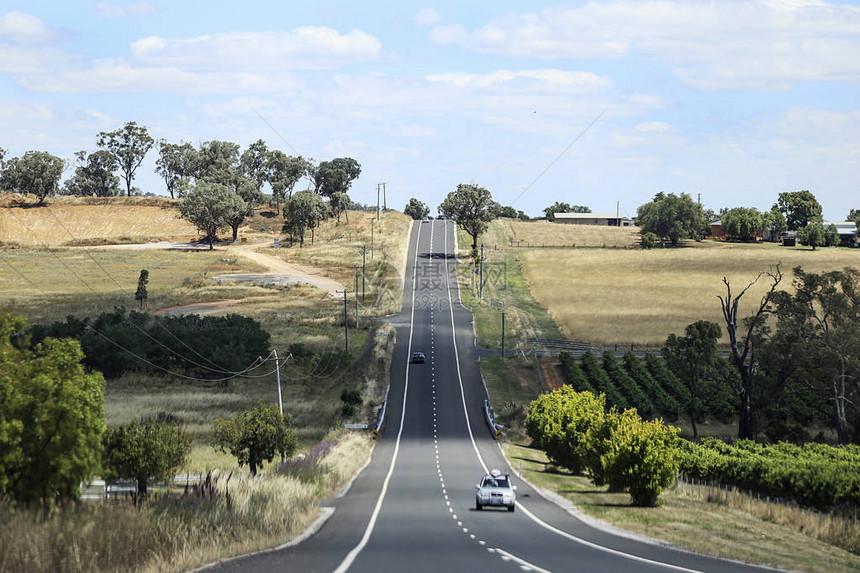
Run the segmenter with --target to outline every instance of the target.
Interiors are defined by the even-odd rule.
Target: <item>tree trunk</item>
[[[833,378],[831,384],[832,397],[834,404],[834,425],[837,435],[837,440],[839,445],[844,445],[848,443],[847,419],[846,410],[845,383],[846,374],[845,371],[845,360],[844,356],[840,356],[840,368],[838,376]]]
[[[148,479],[145,477],[139,477],[137,480],[137,494],[141,500],[146,497],[148,488]]]
[[[253,478],[257,475],[257,466],[256,462],[252,461],[249,462],[250,473]]]
[[[238,232],[238,227],[239,227],[241,223],[237,223],[231,225],[233,233],[233,242],[237,242]]]

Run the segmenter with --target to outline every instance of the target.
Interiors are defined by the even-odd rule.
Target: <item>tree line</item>
[[[290,156],[277,149],[270,149],[262,139],[242,150],[237,143],[217,140],[203,142],[197,148],[186,142],[172,143],[163,139],[155,140],[144,126],[128,122],[118,129],[97,134],[95,152],[80,151],[75,154],[73,175],[60,185],[62,176],[69,166],[63,159],[43,151],[28,151],[20,157],[5,159],[5,151],[0,147],[0,191],[20,191],[36,195],[41,206],[48,197],[58,195],[109,197],[124,194],[129,196],[142,194],[133,184],[137,171],[144,159],[154,148],[157,153],[156,172],[163,178],[169,197],[180,199],[179,208],[182,216],[195,225],[212,246],[220,228],[229,227],[235,241],[240,226],[256,206],[267,202],[279,210],[285,205],[285,232],[299,237],[302,245],[306,229],[312,230],[330,215],[340,219],[353,204],[347,192],[362,170],[357,160],[346,157],[319,162],[299,156]],[[308,183],[307,193],[299,192],[295,203],[291,205],[295,187],[304,178]],[[268,185],[269,195],[263,193],[264,185]]]
[[[809,190],[779,193],[777,200],[769,211],[762,212],[757,209],[744,207],[724,208],[717,212],[705,209],[688,194],[657,193],[651,201],[638,207],[636,220],[640,229],[642,246],[648,248],[668,243],[674,246],[683,240],[700,240],[712,234],[711,224],[719,221],[723,235],[730,241],[749,242],[765,235],[776,241],[786,232],[794,232],[801,243],[815,248],[823,246],[838,246],[841,241],[835,224],[824,226],[821,205]],[[851,209],[845,220],[860,224],[860,210]]]

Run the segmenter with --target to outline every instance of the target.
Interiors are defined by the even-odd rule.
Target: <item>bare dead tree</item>
[[[732,360],[740,375],[740,382],[734,389],[740,400],[738,438],[743,439],[752,438],[752,398],[754,393],[758,371],[757,349],[754,342],[754,331],[763,325],[770,310],[771,300],[783,276],[778,264],[773,271],[762,272],[737,295],[733,297],[731,284],[727,278],[722,278],[727,290],[725,296],[718,295],[730,342]],[[743,319],[743,323],[739,323],[738,314],[739,303],[745,293],[764,276],[770,277],[770,287],[761,300],[758,307],[752,315]]]

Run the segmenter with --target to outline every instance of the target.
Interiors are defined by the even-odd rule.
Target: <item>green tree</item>
[[[97,139],[97,146],[111,153],[115,158],[123,175],[127,190],[127,195],[131,196],[133,178],[135,172],[142,162],[148,152],[154,146],[154,140],[149,134],[146,127],[137,125],[136,122],[127,122],[120,128],[110,132],[100,132]]]
[[[220,184],[235,190],[237,183],[237,179],[240,174],[239,154],[240,146],[233,142],[218,140],[210,140],[201,144],[196,156],[194,176],[197,181],[207,181]]]
[[[754,208],[737,207],[729,210],[721,217],[721,224],[722,230],[726,235],[729,240],[734,241],[748,242],[755,241],[757,235],[762,229],[764,225],[764,219],[760,211]]]
[[[147,286],[149,279],[149,274],[148,270],[144,269],[140,272],[137,289],[135,295],[135,300],[138,302],[139,308],[144,309],[146,305],[148,297]]]
[[[59,183],[65,164],[62,159],[46,152],[34,151],[27,151],[21,158],[13,158],[5,162],[3,170],[0,174],[0,189],[10,191],[18,190],[25,193],[31,193],[37,196],[39,200],[38,204],[43,205],[47,197],[55,195],[59,189]]]
[[[404,213],[409,216],[414,220],[419,220],[429,215],[430,209],[426,204],[415,198],[411,198],[404,208]]]
[[[271,187],[273,200],[278,207],[292,196],[293,190],[298,181],[307,174],[310,166],[307,160],[301,157],[288,156],[279,150],[271,150],[268,155],[266,163],[266,177]]]
[[[772,208],[784,214],[788,230],[796,231],[805,228],[807,224],[815,222],[822,223],[822,207],[813,194],[807,190],[780,193],[777,201]]]
[[[546,208],[542,211],[545,217],[548,221],[554,221],[554,215],[557,213],[566,213],[571,211],[571,207],[568,203],[560,202],[556,201],[551,205]]]
[[[543,394],[531,403],[525,422],[525,430],[535,445],[543,450],[551,461],[575,473],[581,472],[585,467],[583,444],[583,438],[591,427],[602,420],[606,406],[604,394],[597,396],[590,392],[578,392],[567,384],[561,388],[552,392]]]
[[[839,234],[838,229],[835,224],[830,224],[824,228],[825,246],[830,247],[839,246],[840,242],[840,238]]]
[[[826,235],[824,227],[821,223],[816,222],[812,222],[801,228],[797,232],[797,239],[803,244],[812,247],[813,251],[826,244]]]
[[[260,193],[263,185],[267,179],[267,165],[270,153],[264,141],[260,139],[250,145],[241,155],[239,160],[241,173],[251,182],[257,193]]]
[[[103,437],[103,454],[102,463],[109,479],[132,479],[137,481],[137,494],[142,497],[146,496],[149,483],[159,481],[172,480],[174,474],[186,461],[191,449],[191,442],[178,425],[149,419],[112,428],[108,428]]]
[[[769,231],[771,241],[778,241],[787,229],[787,224],[784,215],[774,205],[770,211],[762,214],[762,230],[765,231],[765,230]]]
[[[112,154],[104,150],[99,150],[88,156],[85,150],[75,154],[79,164],[76,168],[74,176],[65,182],[65,194],[79,196],[111,197],[120,194],[119,179],[113,172],[118,166],[116,159]]]
[[[473,257],[477,257],[477,240],[480,234],[486,231],[489,222],[496,218],[501,206],[492,199],[491,192],[482,187],[471,184],[459,184],[456,190],[449,193],[437,209],[444,215],[453,219],[459,227],[472,237],[472,249]]]
[[[159,157],[156,161],[156,172],[164,179],[166,187],[172,198],[182,197],[189,187],[189,180],[195,173],[197,161],[197,151],[190,143],[184,142],[173,144],[161,139],[158,143]]]
[[[100,373],[85,373],[81,363],[83,356],[78,341],[48,338],[31,349],[22,348],[24,319],[0,311],[0,495],[24,504],[78,499],[80,482],[89,480],[98,469],[101,450],[101,437],[105,428],[104,405],[104,379]]]
[[[337,158],[319,163],[316,167],[309,170],[314,187],[315,192],[325,197],[331,197],[335,192],[347,193],[354,180],[361,174],[361,165],[353,158],[346,157],[344,158]]]
[[[303,247],[306,231],[315,229],[318,224],[328,216],[328,208],[319,195],[310,190],[298,191],[285,203],[283,212],[285,220],[283,232],[290,234],[291,240],[294,235],[298,236],[300,243],[300,248]]]
[[[351,203],[349,195],[344,192],[334,192],[329,199],[329,206],[332,214],[337,217],[337,223],[340,224],[340,215],[345,213],[347,225],[349,223],[348,216],[348,209]]]
[[[787,354],[799,346],[803,346],[802,363],[795,373],[803,385],[812,388],[829,403],[830,418],[840,444],[848,443],[850,427],[849,414],[853,408],[856,417],[857,401],[860,397],[860,313],[860,272],[852,268],[819,274],[804,272],[801,267],[795,267],[794,293],[780,292],[774,296],[775,313],[777,317],[777,334],[793,333],[789,340],[792,344],[783,352]],[[789,357],[785,355],[780,362],[789,362]]]
[[[680,429],[665,424],[660,420],[645,421],[632,409],[619,414],[612,411],[607,414],[603,423],[610,428],[608,440],[603,440],[600,447],[603,451],[600,457],[600,469],[611,491],[627,491],[631,496],[634,504],[642,506],[657,506],[662,491],[674,482],[680,463],[680,455],[677,436]],[[598,430],[594,435],[607,434]]]
[[[702,399],[702,384],[709,371],[714,368],[718,357],[717,352],[717,343],[721,335],[721,330],[718,324],[704,320],[700,320],[686,327],[686,333],[683,338],[671,333],[668,337],[663,349],[663,355],[667,364],[676,376],[685,384],[689,391],[690,399],[687,405],[691,420],[694,440],[698,438],[697,422],[701,413],[699,406]]]
[[[652,232],[662,241],[669,240],[673,246],[678,244],[682,239],[700,239],[711,231],[706,223],[703,209],[686,192],[678,196],[671,193],[667,195],[661,192],[656,194],[652,201],[641,206],[637,210],[637,220],[642,234]]]
[[[846,217],[846,221],[851,221],[860,226],[860,209],[851,209]],[[2,155],[0,155],[0,165],[2,165]]]
[[[723,281],[727,294],[718,296],[730,343],[731,359],[739,375],[736,384],[731,377],[728,381],[739,400],[738,423],[738,439],[753,439],[754,399],[759,381],[758,370],[758,348],[761,337],[755,335],[765,327],[766,319],[771,310],[771,302],[783,277],[779,265],[772,271],[759,273],[741,292],[735,295],[728,279],[724,276]],[[763,276],[767,276],[770,280],[769,286],[752,315],[743,320],[739,319],[739,305],[741,300],[748,291]]]
[[[214,422],[215,443],[219,449],[235,456],[240,466],[248,465],[251,475],[256,475],[264,461],[271,462],[275,455],[290,456],[295,450],[297,441],[291,427],[291,417],[287,414],[281,414],[277,406],[266,406],[261,400],[254,409],[240,412],[234,419],[219,419]]]
[[[208,240],[210,249],[213,249],[213,243],[217,238],[218,229],[228,224],[238,210],[244,210],[246,206],[240,197],[223,184],[204,181],[199,182],[179,203],[179,209],[181,216],[193,224],[204,236]]]

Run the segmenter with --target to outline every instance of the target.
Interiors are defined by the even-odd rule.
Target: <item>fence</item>
[[[137,494],[137,480],[121,480],[109,482],[102,480],[95,480],[89,483],[81,485],[81,499],[89,501],[102,500],[113,501],[121,499],[134,499]],[[198,485],[204,481],[207,476],[201,475],[188,475],[175,476],[173,482],[158,482],[148,484],[147,491],[148,495],[180,495],[187,487]]]

